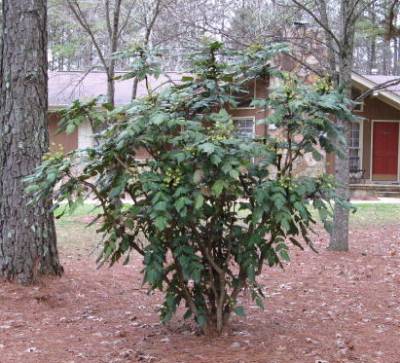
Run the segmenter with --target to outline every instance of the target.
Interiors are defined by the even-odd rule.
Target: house
[[[78,148],[84,148],[92,145],[93,141],[93,133],[89,122],[83,123],[73,134],[58,133],[58,122],[60,119],[59,110],[69,106],[75,100],[87,101],[99,96],[107,94],[107,78],[105,72],[92,72],[87,74],[83,72],[49,72],[49,129],[51,150],[57,150],[61,146],[65,153]],[[131,100],[133,84],[133,79],[130,80],[116,81],[115,98],[116,105],[127,105]],[[165,77],[150,80],[153,88],[159,87],[168,80],[177,81],[181,80],[182,74],[175,72],[171,72]],[[147,93],[143,83],[140,83],[137,92],[137,97],[145,96]],[[118,73],[115,76],[123,75]]]
[[[359,121],[352,123],[349,143],[350,151],[350,171],[352,178],[351,188],[354,194],[363,195],[378,191],[385,193],[395,192],[400,193],[400,159],[399,155],[400,113],[400,85],[370,93],[372,94],[355,110],[360,117]],[[93,141],[91,128],[89,123],[81,125],[77,131],[70,135],[56,133],[59,117],[58,110],[69,105],[74,99],[87,100],[102,94],[106,94],[106,75],[101,72],[93,72],[86,75],[80,72],[50,72],[49,77],[49,122],[50,138],[53,148],[60,144],[66,152],[78,148],[90,146]],[[258,81],[249,86],[249,93],[240,103],[237,108],[228,110],[236,123],[239,133],[246,135],[264,135],[269,131],[265,125],[257,125],[256,121],[265,117],[265,111],[249,106],[252,98],[263,98],[267,96],[269,85],[264,82]],[[377,85],[397,77],[392,76],[364,75],[353,73],[352,77],[353,85],[353,93],[357,95],[366,91],[375,89]],[[116,89],[115,100],[117,105],[129,104],[131,98],[133,80],[116,81]],[[335,159],[334,155],[327,155],[326,160],[317,164],[312,158],[302,160],[304,164],[298,167],[302,170],[317,170],[326,169],[330,173],[334,173]],[[179,82],[182,77],[182,73],[170,72],[166,76],[150,80],[153,89],[160,87],[169,80]],[[139,84],[138,91],[138,97],[147,95],[144,84]]]
[[[350,162],[350,174],[352,178],[350,188],[353,195],[361,197],[368,195],[392,196],[400,194],[400,155],[399,151],[400,117],[400,84],[377,91],[373,91],[377,86],[386,82],[400,78],[395,76],[369,75],[363,75],[352,73],[353,91],[355,95],[368,91],[372,91],[371,95],[364,100],[355,111],[362,119],[351,124],[351,134],[349,142]],[[327,172],[334,173],[334,156],[327,155]]]
[[[74,100],[79,99],[83,101],[92,99],[107,92],[107,80],[105,72],[94,72],[87,74],[80,72],[49,72],[49,129],[51,150],[56,150],[61,148],[66,152],[79,148],[91,146],[93,142],[92,131],[89,122],[84,123],[73,134],[58,133],[58,122],[60,118],[58,110],[66,107],[71,104]],[[265,98],[267,94],[269,85],[264,82],[258,81],[254,81],[249,87],[249,92],[243,96],[237,108],[228,110],[232,115],[240,133],[244,135],[250,136],[255,134],[260,135],[265,135],[267,131],[267,127],[263,125],[257,125],[257,120],[262,119],[266,117],[266,113],[255,108],[250,105],[253,98]],[[120,106],[125,105],[130,103],[132,93],[133,79],[116,81],[115,88],[115,103]],[[168,72],[167,74],[156,79],[150,79],[151,89],[156,89],[161,87],[169,81],[180,82],[182,78],[183,74],[178,72]],[[144,82],[138,84],[137,97],[145,96],[147,93]],[[144,151],[140,151],[138,157],[146,157]]]

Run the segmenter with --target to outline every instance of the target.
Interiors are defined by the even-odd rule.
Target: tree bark
[[[368,58],[368,73],[371,74],[373,70],[376,66],[376,36],[371,34],[370,39]],[[368,11],[370,19],[374,27],[375,25],[376,27],[376,13],[374,4],[371,4],[369,11]]]
[[[331,28],[328,16],[327,5],[325,0],[319,0],[318,4],[321,22],[324,26],[325,39],[327,47],[327,52],[328,62],[331,74],[329,75],[333,76],[336,72],[336,63],[335,46],[334,41],[329,33],[326,29],[330,29]]]
[[[398,64],[399,60],[398,56],[399,54],[398,49],[399,45],[398,38],[394,38],[393,41],[393,70],[392,74],[397,76],[398,72]]]
[[[392,60],[392,54],[390,44],[390,39],[386,40],[384,40],[383,49],[383,70],[382,70],[384,75],[390,75],[392,70],[391,64]]]
[[[26,284],[32,283],[41,275],[61,275],[63,270],[58,257],[55,229],[52,213],[50,213],[51,200],[43,200],[29,206],[29,197],[25,191],[26,185],[22,179],[26,176],[32,174],[36,166],[41,162],[43,155],[48,149],[47,107],[48,109],[47,80],[48,63],[47,58],[47,0],[2,0],[3,18],[3,39],[1,59],[0,110],[0,263],[0,277]]]
[[[151,18],[149,22],[147,20],[147,14],[145,14],[144,23],[145,21],[145,29],[146,29],[143,43],[143,47],[146,52],[147,50],[150,42],[150,38],[154,27],[158,16],[160,15],[162,2],[161,0],[156,0],[156,2],[154,10],[151,16]],[[137,95],[139,81],[138,77],[135,77],[133,81],[132,92],[131,100],[132,98],[132,100],[136,99]]]
[[[368,66],[368,73],[371,74],[372,74],[376,64],[376,37],[374,36],[375,37],[371,37],[370,44],[370,48]]]
[[[340,39],[340,50],[338,80],[338,87],[344,91],[349,98],[351,95],[351,78],[353,62],[355,23],[356,19],[349,16],[355,5],[355,0],[342,0],[341,5],[341,15],[342,21]],[[329,247],[330,250],[339,251],[348,251],[349,247],[348,239],[349,229],[349,210],[336,202],[334,210],[334,218]],[[338,186],[336,190],[337,196],[343,200],[349,201],[350,197],[349,188],[349,151],[346,143],[343,157],[337,157],[335,163],[335,175]],[[337,124],[342,130],[348,141],[350,130],[350,126],[347,121],[337,120]]]

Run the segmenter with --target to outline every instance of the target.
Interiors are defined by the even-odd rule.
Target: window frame
[[[355,107],[353,108],[353,112],[361,113],[364,112],[364,101],[360,101],[362,102],[359,102],[357,106],[359,106],[359,108]]]
[[[235,110],[253,110],[257,107],[254,106],[242,107],[238,106],[240,107],[233,107],[230,109]],[[257,99],[256,93],[256,89],[257,81],[258,80],[254,79],[251,81],[254,82],[254,95],[253,100]]]
[[[349,158],[350,158],[350,150],[358,150],[359,165],[357,170],[364,170],[363,165],[363,129],[364,123],[360,120],[356,120],[358,121],[351,121],[351,123],[358,124],[359,126],[359,138],[358,147],[356,147],[350,146],[350,140],[348,140],[348,142]],[[349,172],[351,173],[350,165],[349,166]],[[350,160],[349,161],[350,164]]]
[[[253,133],[252,138],[255,138],[256,136],[256,121],[255,116],[242,116],[238,117],[232,117],[233,122],[235,125],[235,121],[246,120],[252,120],[253,126]]]

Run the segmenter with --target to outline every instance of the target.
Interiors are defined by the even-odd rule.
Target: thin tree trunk
[[[396,60],[397,58],[396,71],[396,75],[399,75],[400,69],[400,42],[398,38],[397,40],[397,55]]]
[[[115,82],[114,78],[115,74],[114,69],[108,69],[106,75],[107,73],[107,102],[111,104],[113,107],[115,104]]]
[[[368,56],[368,73],[371,74],[376,65],[376,37],[375,35],[371,35],[370,40]],[[375,8],[374,4],[371,4],[371,6],[368,12],[372,23],[375,27],[376,23],[376,15]]]
[[[391,73],[391,61],[392,57],[390,45],[390,40],[384,40],[383,47],[383,74],[386,75],[390,75]]]
[[[349,231],[349,210],[336,203],[334,210],[334,217],[330,241],[328,249],[335,251],[348,251],[349,249],[348,235]],[[349,154],[347,146],[342,157],[336,157],[335,164],[335,177],[338,184],[336,191],[337,196],[344,200],[349,201],[350,197],[349,188]],[[337,125],[342,129],[344,134],[348,137],[350,128],[347,121],[337,120]]]
[[[398,54],[398,49],[399,45],[398,38],[394,38],[393,41],[394,44],[392,45],[394,46],[393,53],[393,70],[392,74],[395,75],[399,74],[398,73],[398,67],[399,69],[398,61],[399,63]]]
[[[115,59],[112,57],[118,48],[119,30],[119,26],[121,6],[122,0],[116,0],[115,7],[113,14],[113,19],[112,26],[108,17],[109,30],[109,34],[111,47],[110,52],[110,61],[109,65],[107,69],[107,77],[108,85],[107,90],[108,102],[114,106],[115,104],[115,79],[114,81],[115,73]],[[109,11],[110,11],[108,2],[107,1],[108,6],[106,11],[109,18],[110,14]]]
[[[162,1],[161,0],[157,0],[154,10],[154,11],[149,22],[147,20],[146,14],[145,17],[145,24],[146,30],[144,39],[143,43],[144,51],[147,51],[150,43],[150,39],[154,26],[159,15],[161,11],[161,5]],[[139,80],[136,76],[133,81],[132,92],[131,98],[132,100],[136,99],[137,95]],[[145,55],[143,52],[141,55],[143,58]]]
[[[136,99],[137,95],[138,88],[138,84],[139,82],[137,77],[135,77],[133,81],[132,92],[132,100]]]
[[[376,62],[376,37],[372,37],[370,43],[369,61],[368,64],[368,73],[371,74],[375,68]]]
[[[47,0],[2,0],[3,16],[3,39],[1,65],[0,104],[0,263],[0,277],[26,284],[34,282],[37,277],[42,274],[61,275],[63,270],[59,262],[53,217],[50,212],[51,200],[43,200],[33,205],[28,204],[29,198],[25,191],[24,177],[31,174],[42,159],[43,155],[48,149],[47,109],[48,105],[47,92],[47,14],[46,16]]]
[[[354,40],[355,22],[350,21],[348,15],[353,6],[353,0],[342,0],[341,7],[342,26],[341,39],[340,38],[341,45],[340,49],[341,55],[339,61],[339,82],[338,86],[346,92],[349,98],[351,94],[351,78],[353,62]],[[336,202],[334,210],[334,221],[330,240],[329,249],[336,251],[347,251],[349,248],[348,238],[349,230],[349,210]],[[349,154],[347,144],[342,158],[337,157],[335,163],[335,175],[338,186],[336,190],[337,196],[343,200],[349,201],[350,197],[349,188]],[[347,140],[349,139],[350,127],[348,121],[337,120],[337,124],[343,131]]]
[[[335,53],[334,42],[330,34],[325,30],[325,39],[327,46],[327,54],[329,67],[331,72],[331,76],[335,74],[336,72],[336,58]],[[328,16],[327,7],[325,0],[319,0],[318,4],[321,21],[324,26],[328,29],[330,28],[330,24]]]

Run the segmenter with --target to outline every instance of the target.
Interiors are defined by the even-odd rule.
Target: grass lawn
[[[351,225],[355,226],[369,224],[369,225],[374,224],[378,225],[387,224],[392,224],[400,222],[400,204],[369,203],[354,203],[357,209],[356,213],[351,214]]]
[[[56,221],[59,245],[61,251],[65,253],[76,252],[82,254],[93,253],[97,255],[96,247],[101,240],[101,236],[96,234],[97,225],[87,226],[98,211],[92,205],[86,204],[79,207],[72,212],[68,212]],[[357,211],[351,215],[350,221],[351,227],[355,228],[373,224],[379,226],[397,224],[400,220],[400,204],[388,204],[366,203],[364,204],[355,204]],[[56,215],[60,215],[61,209],[57,209]]]
[[[66,207],[60,207],[55,211],[58,245],[61,252],[65,254],[78,254],[87,255],[94,252],[97,257],[98,252],[96,251],[98,243],[101,241],[101,236],[96,233],[97,226],[95,225],[88,226],[92,219],[97,213],[93,205],[85,204],[72,211],[67,211],[60,217]]]

